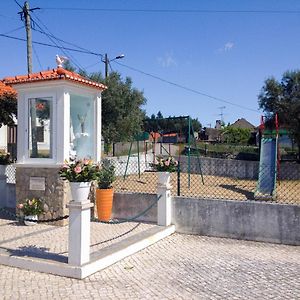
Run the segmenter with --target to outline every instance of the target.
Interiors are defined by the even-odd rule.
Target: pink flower
[[[75,173],[79,174],[82,170],[81,166],[79,166],[77,165],[74,169]]]
[[[168,159],[166,162],[165,160],[165,165],[168,166],[170,165],[170,161]]]
[[[19,204],[18,203],[17,208],[22,209],[23,209],[24,205],[23,204]]]
[[[88,165],[92,163],[92,161],[88,159],[84,158],[83,161],[83,162],[84,165]]]

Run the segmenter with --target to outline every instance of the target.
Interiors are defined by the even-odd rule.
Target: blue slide
[[[261,141],[260,163],[259,166],[259,174],[256,191],[254,195],[256,200],[257,199],[273,200],[276,196],[276,187],[277,165],[277,137],[263,137]]]

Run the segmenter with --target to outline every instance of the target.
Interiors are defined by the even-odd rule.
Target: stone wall
[[[230,177],[241,179],[250,179],[254,180],[258,179],[259,167],[259,161],[251,161],[228,159],[211,158],[205,157],[200,157],[199,161],[201,166],[202,174],[205,175],[221,176]],[[300,164],[291,162],[280,162],[280,180],[295,180],[300,179]],[[191,157],[191,173],[198,174],[200,173],[200,171],[197,157]],[[181,156],[180,159],[182,172],[188,172],[188,156]]]
[[[55,218],[63,216],[68,215],[69,211],[66,207],[66,205],[70,200],[70,192],[68,183],[60,179],[58,174],[59,168],[31,167],[16,167],[16,200],[17,204],[24,202],[26,198],[31,198],[35,197],[42,200],[43,204],[44,213],[39,216],[40,220]],[[30,189],[30,177],[40,177],[45,178],[45,190],[36,190]],[[69,222],[66,220],[68,219],[50,223],[48,224],[55,225],[65,225]],[[20,210],[16,212],[20,215]]]

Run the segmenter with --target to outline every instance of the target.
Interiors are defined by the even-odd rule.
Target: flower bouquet
[[[78,159],[70,160],[70,162],[66,161],[62,167],[59,172],[60,177],[64,180],[70,181],[69,182],[71,193],[71,200],[78,202],[82,202],[87,200],[89,196],[91,184],[92,181],[97,180],[99,173],[99,166],[94,164],[93,164],[92,160],[84,158],[86,159]]]
[[[88,159],[74,159],[76,160],[65,161],[65,163],[62,167],[59,172],[60,177],[64,180],[68,180],[70,182],[89,182],[95,180],[97,180],[99,171],[99,166],[94,164],[92,160]]]
[[[156,160],[154,164],[152,164],[153,169],[159,172],[176,172],[178,167],[178,162],[172,157],[170,156],[166,158],[160,157],[156,157]]]
[[[17,205],[17,208],[20,209],[20,210],[24,216],[24,221],[25,225],[35,225],[37,224],[38,216],[39,215],[43,212],[41,200],[37,198],[34,198],[30,199],[26,199],[24,203],[21,203]]]

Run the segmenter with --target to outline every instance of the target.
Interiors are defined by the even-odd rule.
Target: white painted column
[[[81,266],[86,263],[90,261],[90,219],[91,213],[90,209],[95,205],[89,202],[91,201],[77,202],[71,201],[67,206],[69,209],[69,239],[68,260],[68,264],[77,266]]]
[[[165,183],[159,182],[157,188],[157,193],[160,198],[158,201],[158,209],[157,213],[158,221],[158,225],[163,226],[167,226],[171,225],[172,211],[172,205],[171,188],[172,188],[169,182],[169,181]]]

